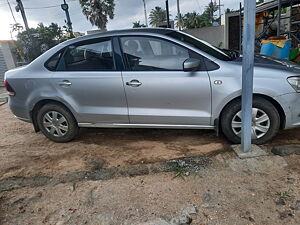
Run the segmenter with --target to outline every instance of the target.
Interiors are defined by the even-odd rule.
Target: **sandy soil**
[[[214,131],[196,130],[171,130],[149,129],[83,129],[79,138],[71,143],[59,144],[52,142],[47,139],[40,133],[35,133],[31,124],[20,121],[14,117],[10,112],[7,104],[0,107],[0,179],[15,176],[51,175],[64,174],[68,172],[88,170],[95,166],[106,167],[121,167],[144,163],[156,162],[165,160],[191,156],[208,155],[220,151],[225,151],[229,150],[229,143],[222,137],[216,137]],[[282,132],[267,146],[287,144],[300,144],[300,129],[295,129]]]
[[[71,172],[90,171],[103,167],[123,167],[191,156],[212,155],[212,164],[195,172],[189,172],[189,176],[184,180],[179,178],[174,179],[174,173],[162,173],[128,178],[122,177],[105,181],[82,181],[77,183],[53,184],[40,187],[29,187],[0,192],[0,225],[48,224],[50,225],[79,224],[105,225],[120,224],[166,225],[187,224],[191,223],[173,223],[169,222],[187,218],[191,218],[194,225],[239,225],[258,224],[267,225],[300,225],[300,156],[279,157],[274,156],[248,160],[238,160],[229,149],[229,143],[222,137],[217,138],[212,131],[185,130],[125,129],[100,129],[82,130],[80,138],[70,143],[60,144],[51,142],[40,133],[36,134],[30,124],[19,121],[12,116],[6,104],[0,107],[0,181],[5,178],[43,176],[47,175],[53,177]],[[300,128],[281,132],[272,142],[265,146],[269,148],[275,145],[300,144]],[[186,209],[191,207],[197,211],[186,215]]]
[[[224,138],[217,138],[213,131],[185,130],[134,129],[83,129],[79,138],[72,142],[64,144],[59,144],[52,142],[47,139],[40,133],[35,133],[31,124],[20,121],[11,114],[7,105],[0,106],[0,125],[1,129],[0,136],[0,178],[5,178],[15,176],[49,175],[62,174],[67,172],[88,170],[94,165],[98,165],[106,167],[120,167],[143,163],[156,162],[169,159],[200,155],[206,155],[216,151],[223,151],[227,149],[229,145]]]
[[[91,181],[74,184],[66,184],[50,185],[43,187],[18,189],[13,191],[0,193],[0,225],[29,225],[33,224],[70,225],[84,224],[99,225],[180,225],[188,224],[199,225],[248,225],[252,224],[265,225],[280,225],[284,224],[295,225],[300,224],[300,169],[299,162],[300,156],[291,156],[284,158],[277,156],[246,160],[240,160],[228,153],[218,155],[213,158],[213,164],[194,173],[185,179],[174,179],[172,173],[162,173],[154,175],[142,176],[131,178],[121,178],[105,181]],[[195,210],[186,210],[193,206]],[[177,221],[187,221],[181,223]]]

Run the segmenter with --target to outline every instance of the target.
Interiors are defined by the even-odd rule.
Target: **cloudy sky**
[[[60,6],[63,0],[22,0],[30,27],[35,27],[38,23],[43,22],[44,24],[48,24],[52,22],[58,23],[60,26],[64,25],[65,15]],[[140,21],[145,24],[143,5],[143,0],[115,0],[116,5],[115,12],[115,18],[108,23],[108,30],[116,29],[131,28],[134,21]],[[92,27],[90,23],[86,19],[82,12],[79,4],[79,0],[67,0],[70,10],[70,14],[73,25],[73,30],[76,31],[85,32],[88,30],[96,29],[96,27]],[[14,21],[6,0],[0,0],[0,40],[5,40],[10,39],[10,28]],[[182,13],[195,11],[202,13],[205,8],[211,0],[180,0],[180,5]],[[152,8],[156,6],[165,7],[165,0],[146,0],[148,16]],[[222,9],[223,12],[226,8],[235,9],[239,8],[239,0],[221,0],[221,4],[225,5]],[[16,0],[8,0],[11,5],[13,13],[17,22],[23,24],[23,23],[20,13],[15,12]],[[176,4],[176,0],[169,0],[170,11],[173,18],[177,12]]]

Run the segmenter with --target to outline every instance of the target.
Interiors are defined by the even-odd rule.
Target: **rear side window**
[[[69,46],[66,50],[62,58],[59,68],[60,71],[110,71],[115,70],[111,40],[103,40],[105,41],[100,41],[92,43],[86,44]]]
[[[61,56],[63,51],[61,51],[59,52],[54,55],[45,63],[45,67],[51,71],[55,71],[59,62]]]

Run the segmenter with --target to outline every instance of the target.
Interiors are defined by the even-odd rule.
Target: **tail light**
[[[4,82],[5,87],[7,91],[10,96],[15,96],[15,94],[16,94],[14,90],[10,85],[6,79]]]

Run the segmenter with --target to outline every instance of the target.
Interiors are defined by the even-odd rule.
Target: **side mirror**
[[[188,58],[190,59],[185,60],[183,64],[183,69],[185,72],[196,71],[197,71],[201,63],[202,62],[198,59],[192,58]]]

